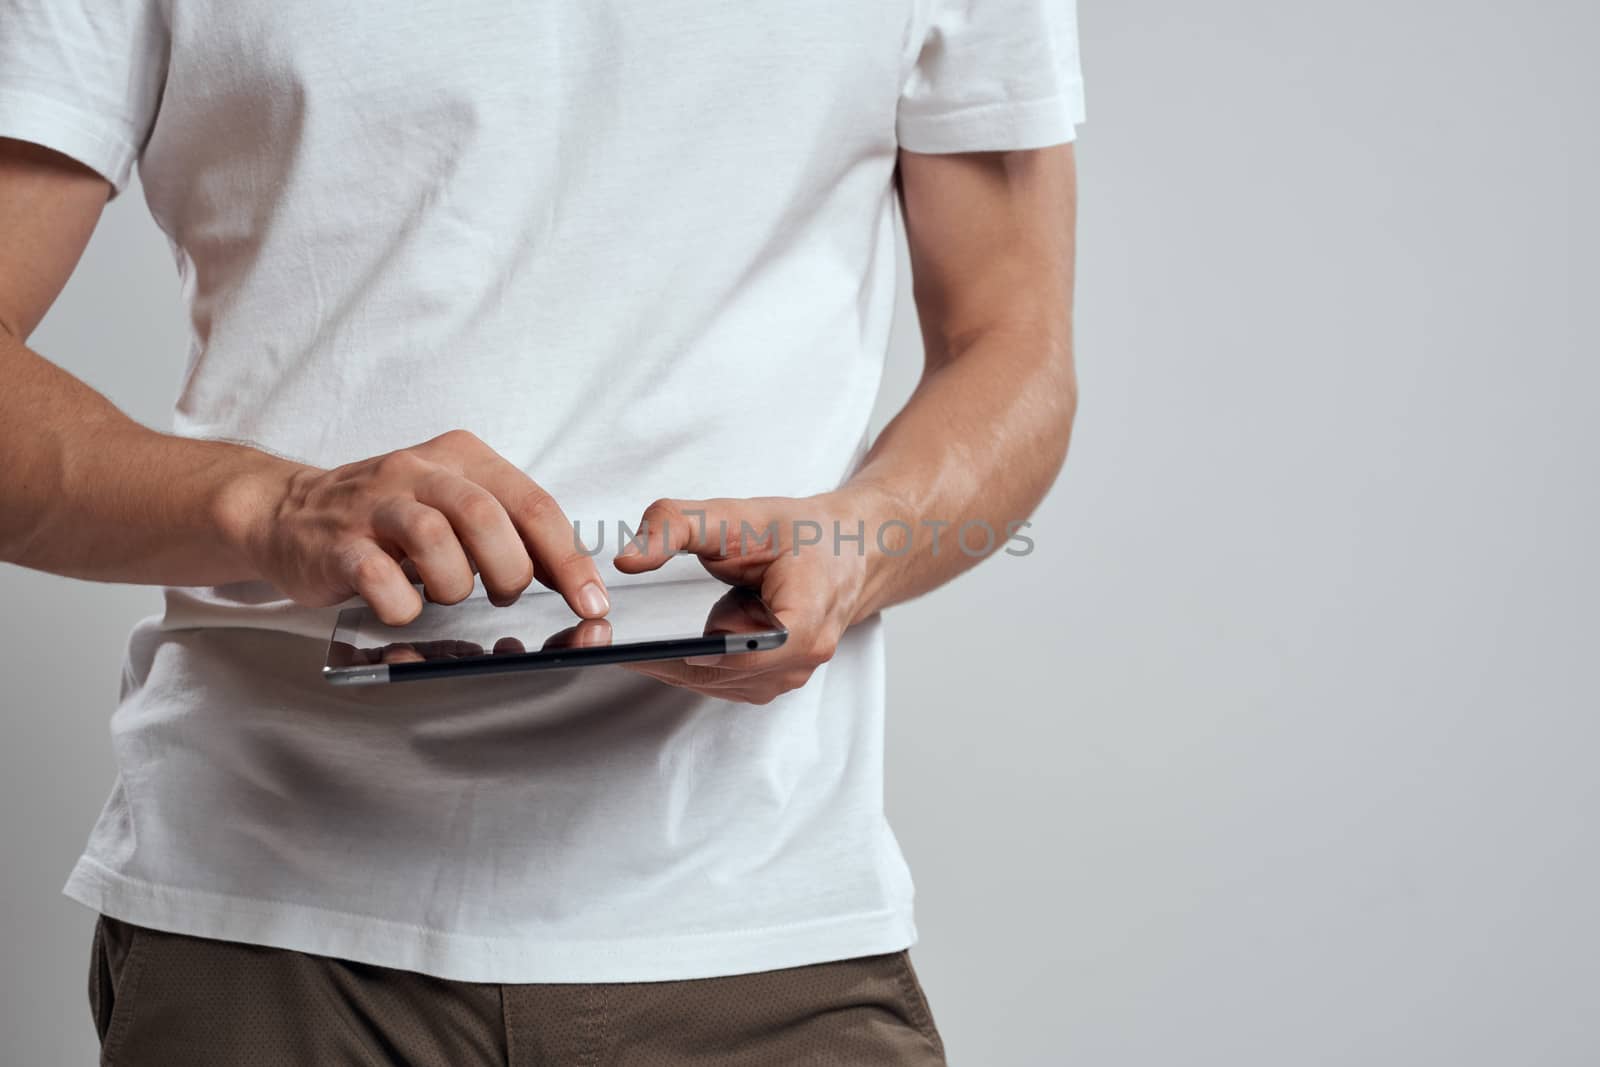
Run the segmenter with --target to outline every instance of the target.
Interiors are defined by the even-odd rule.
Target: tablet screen
[[[391,681],[419,674],[457,674],[553,666],[572,666],[767,649],[782,643],[783,627],[757,595],[710,578],[620,585],[608,590],[611,608],[604,620],[584,620],[577,617],[559,595],[535,586],[510,607],[492,605],[480,586],[469,599],[454,605],[426,603],[417,619],[399,628],[385,624],[364,604],[341,611],[333,634],[323,675],[333,682]]]

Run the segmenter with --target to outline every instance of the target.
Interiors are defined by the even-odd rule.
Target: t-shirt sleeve
[[[125,187],[152,126],[166,77],[169,38],[157,0],[0,0],[0,136],[35,143],[72,157],[108,179],[117,193]]]
[[[1080,66],[1075,0],[922,0],[926,8],[920,51],[901,96],[897,124],[899,145],[914,152],[935,153],[1029,149],[1074,141],[1077,124],[1085,119],[1083,86]]]

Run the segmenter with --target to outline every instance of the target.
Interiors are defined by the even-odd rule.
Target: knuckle
[[[434,441],[448,448],[469,450],[486,448],[485,444],[476,434],[464,428],[454,428],[439,435]]]
[[[379,552],[357,548],[347,550],[342,561],[342,569],[347,573],[358,588],[367,587],[380,581],[388,574],[387,557]]]
[[[515,505],[517,512],[530,522],[536,522],[552,514],[559,514],[560,510],[551,494],[536,484],[530,483],[517,498]]]
[[[377,473],[381,476],[391,478],[412,478],[428,466],[427,460],[410,449],[400,449],[379,457],[374,466]]]
[[[642,542],[647,540],[651,548],[659,548],[667,537],[681,537],[684,530],[693,527],[684,517],[677,502],[670,499],[663,499],[652,502],[642,513],[637,536]]]
[[[447,519],[439,512],[430,510],[423,511],[419,510],[407,519],[406,528],[415,545],[424,550],[435,550],[445,547],[456,539],[454,531]]]
[[[654,501],[646,508],[643,514],[645,519],[661,519],[670,518],[677,515],[679,509],[676,501],[669,498],[662,498]]]
[[[487,491],[479,490],[467,494],[460,505],[460,511],[463,521],[475,530],[487,530],[497,525],[504,515],[504,510],[496,499]]]

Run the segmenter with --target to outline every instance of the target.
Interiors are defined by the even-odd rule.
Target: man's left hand
[[[831,659],[843,634],[862,609],[874,532],[867,528],[863,540],[853,540],[865,521],[853,493],[844,490],[812,497],[656,501],[645,511],[638,537],[616,557],[615,567],[632,575],[656,570],[677,553],[696,554],[709,573],[731,584],[756,590],[789,632],[788,640],[778,650],[629,664],[629,668],[667,683],[725,700],[765,705],[780,695],[805,685],[817,668]]]

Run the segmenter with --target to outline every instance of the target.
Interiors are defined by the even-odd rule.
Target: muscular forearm
[[[856,475],[836,495],[837,511],[866,519],[868,568],[856,620],[938,587],[1004,546],[1011,531],[1028,518],[1058,474],[1066,456],[1076,404],[1076,387],[1070,352],[1070,327],[1063,324],[989,331],[927,374],[907,405],[880,436]]]
[[[447,432],[417,445],[325,470],[231,443],[192,440],[153,432],[134,423],[89,387],[27,350],[10,330],[0,326],[0,372],[13,386],[0,396],[0,446],[9,464],[0,488],[0,560],[80,578],[182,586],[264,579],[300,605],[323,608],[360,595],[390,625],[414,620],[424,603],[401,561],[411,564],[429,599],[452,604],[470,596],[480,576],[491,601],[508,604],[538,579],[561,593],[576,615],[597,619],[609,609],[595,561],[574,549],[575,534],[558,505],[522,471],[464,429]]]
[[[1077,167],[1072,145],[1030,151],[942,156],[901,152],[900,180],[917,307],[926,347],[927,371],[909,403],[886,429],[836,502],[845,511],[863,513],[870,528],[890,530],[884,545],[871,537],[855,621],[944,583],[1000,548],[1030,515],[1060,471],[1069,444],[1077,397],[1072,342]]]
[[[240,550],[230,519],[236,514],[241,487],[286,476],[297,465],[246,446],[181,438],[141,427],[86,384],[30,351],[10,332],[0,328],[0,365],[7,386],[0,394],[0,452],[6,459],[0,482],[0,560],[68,576],[105,581],[182,585],[212,585],[258,577]]]

